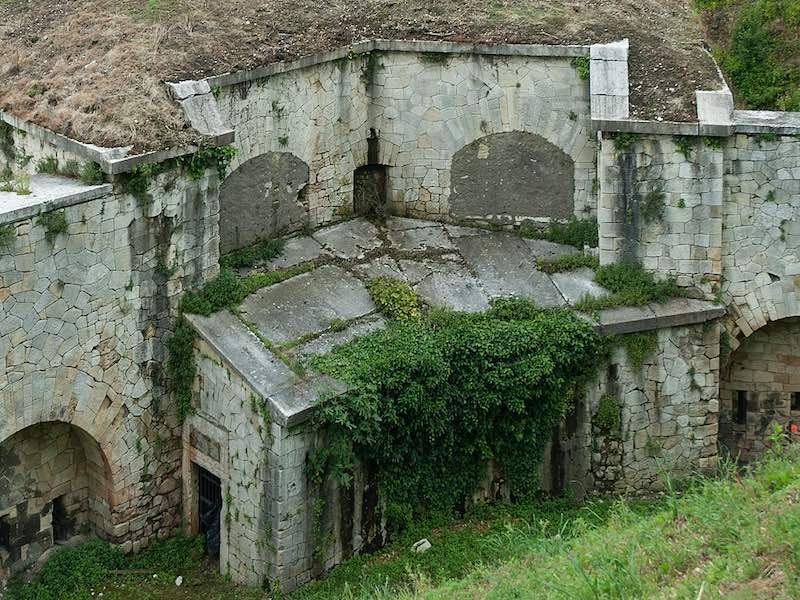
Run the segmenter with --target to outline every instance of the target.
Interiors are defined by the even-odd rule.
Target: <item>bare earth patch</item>
[[[208,76],[292,59],[371,38],[510,43],[585,44],[631,38],[631,89],[632,117],[690,121],[695,117],[694,90],[719,87],[715,67],[703,48],[697,18],[685,0],[367,0],[228,0],[224,2],[205,0],[0,0],[0,108],[70,137],[104,146],[134,145],[137,151],[157,149],[198,139],[166,92],[163,82]]]

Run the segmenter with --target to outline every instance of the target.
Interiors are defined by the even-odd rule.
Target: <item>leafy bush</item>
[[[590,76],[590,70],[591,62],[589,57],[575,57],[572,61],[572,66],[575,68],[578,75],[581,80],[588,80]]]
[[[664,302],[674,297],[678,297],[683,294],[673,278],[663,281],[657,281],[654,276],[635,263],[624,262],[601,266],[596,270],[594,281],[612,293],[604,297],[584,297],[574,306],[579,310],[590,312],[620,306],[638,306],[654,302]]]
[[[37,173],[52,174],[57,174],[59,169],[58,168],[59,163],[57,158],[53,157],[48,157],[38,161],[36,168]]]
[[[388,328],[355,340],[312,362],[316,368],[350,384],[348,394],[322,401],[317,418],[325,439],[317,452],[309,456],[309,477],[318,483],[324,474],[344,475],[357,457],[377,468],[381,492],[395,515],[452,510],[474,491],[489,459],[496,459],[509,479],[516,498],[528,498],[538,490],[537,468],[552,431],[570,405],[577,380],[592,371],[600,351],[601,340],[588,323],[567,310],[538,310],[530,304],[515,319],[513,309],[525,301],[516,300],[479,315],[436,310],[427,318],[394,321]]]
[[[383,314],[391,319],[400,320],[415,319],[421,317],[420,302],[417,293],[405,282],[390,277],[382,276],[373,279],[368,283],[367,288],[374,303]]]
[[[105,175],[101,169],[99,164],[95,162],[88,162],[83,165],[80,172],[80,178],[83,183],[87,185],[100,185],[105,183]]]
[[[196,336],[195,330],[182,315],[175,322],[173,334],[166,342],[168,357],[165,368],[168,379],[170,392],[174,395],[179,422],[183,422],[187,416],[193,413],[192,396],[192,387],[197,369],[194,354],[194,340]]]
[[[800,66],[795,59],[800,53],[800,0],[695,0],[699,8],[708,11],[707,19],[729,19],[731,23],[729,39],[715,39],[715,56],[733,85],[739,99],[744,100],[749,108],[758,109],[800,111]]]
[[[625,351],[627,357],[632,366],[637,369],[642,367],[646,358],[656,352],[658,341],[657,331],[643,331],[624,335],[620,337],[620,342]]]
[[[557,243],[573,246],[582,250],[586,246],[594,248],[598,246],[599,240],[597,222],[593,220],[571,220],[566,223],[552,223],[543,229],[523,225],[519,231],[522,236],[535,239],[541,239]]]
[[[572,271],[582,268],[588,268],[595,269],[599,267],[599,258],[590,255],[578,254],[571,254],[567,255],[563,255],[553,258],[543,258],[541,257],[536,259],[536,266],[539,270],[550,274],[559,272]]]
[[[92,540],[76,548],[67,547],[59,550],[47,561],[34,581],[26,585],[17,582],[12,585],[8,595],[9,600],[71,600],[86,597],[88,588],[99,584],[109,575],[109,571],[121,568],[125,560],[121,550],[100,540]]]
[[[220,267],[234,269],[253,266],[259,262],[265,262],[281,256],[285,243],[284,239],[266,239],[257,241],[253,244],[248,246],[234,251],[221,258],[220,263]]]
[[[62,234],[67,233],[68,229],[68,224],[66,218],[65,213],[62,209],[61,211],[52,211],[47,213],[43,213],[39,215],[36,222],[45,229],[45,239],[52,245],[57,237]]]

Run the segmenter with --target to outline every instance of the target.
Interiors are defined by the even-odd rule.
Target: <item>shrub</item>
[[[657,281],[654,276],[635,263],[623,261],[619,263],[599,267],[596,271],[594,281],[611,292],[608,296],[595,298],[587,296],[580,300],[575,306],[578,310],[589,311],[601,310],[618,306],[637,306],[655,302],[664,302],[671,298],[683,295],[673,278],[663,281]]]
[[[324,444],[309,457],[309,477],[318,483],[324,474],[345,475],[356,459],[368,462],[377,469],[381,493],[396,515],[452,510],[470,496],[485,471],[486,460],[495,459],[511,482],[515,498],[531,497],[538,489],[537,472],[542,453],[556,425],[569,407],[576,382],[593,370],[602,343],[589,324],[567,310],[538,310],[530,303],[518,319],[510,309],[524,301],[498,304],[484,315],[436,311],[430,317],[392,322],[388,328],[357,339],[313,361],[315,367],[349,384],[349,393],[322,401],[317,418],[324,435]]]
[[[571,220],[563,224],[557,222],[549,224],[546,228],[539,228],[523,225],[519,231],[522,236],[535,239],[541,239],[557,243],[573,246],[582,250],[586,246],[594,248],[598,246],[599,240],[597,222],[593,220]]]
[[[58,168],[59,163],[57,158],[53,157],[49,157],[39,160],[36,167],[37,173],[52,174],[57,174],[59,169]]]
[[[65,213],[62,209],[61,211],[54,211],[40,214],[37,219],[37,224],[41,225],[45,230],[45,239],[52,245],[60,234],[64,234],[68,232],[68,224],[66,218]]]
[[[620,342],[625,351],[628,360],[635,369],[639,369],[643,366],[645,359],[656,351],[658,342],[657,331],[643,331],[624,335],[620,337]]]
[[[593,418],[593,424],[604,433],[609,435],[618,434],[621,426],[620,409],[620,403],[614,396],[606,394],[601,397],[599,402],[598,409]]]
[[[100,185],[105,183],[105,175],[101,169],[99,164],[95,162],[90,162],[84,164],[80,172],[80,178],[83,183],[87,185]]]
[[[588,80],[590,76],[590,70],[591,62],[589,57],[575,57],[572,61],[572,66],[575,68],[578,75],[581,80]]]
[[[421,316],[420,303],[417,293],[405,282],[385,276],[381,276],[373,279],[368,283],[367,288],[374,303],[383,314],[391,319],[400,320],[415,319]]]
[[[177,408],[178,421],[183,422],[187,416],[193,413],[192,396],[192,387],[196,373],[196,364],[194,358],[194,340],[196,336],[195,330],[185,318],[181,316],[176,320],[173,333],[167,342],[168,359],[166,363],[166,371],[169,383],[169,388],[174,396]]]
[[[569,271],[573,271],[582,268],[598,269],[599,265],[599,258],[590,255],[580,254],[569,254],[551,258],[544,258],[540,257],[536,259],[536,267],[541,271],[548,273],[553,273]]]

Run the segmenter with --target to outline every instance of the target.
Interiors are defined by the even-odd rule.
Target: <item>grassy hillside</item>
[[[620,502],[607,525],[587,528],[584,533],[571,540],[530,538],[525,556],[511,560],[498,568],[479,568],[467,578],[438,585],[420,584],[412,590],[393,596],[396,600],[465,598],[502,599],[520,598],[597,599],[605,598],[778,599],[800,598],[800,464],[795,450],[791,456],[774,456],[743,478],[730,471],[716,480],[707,479],[694,482],[682,497],[668,497],[664,509],[643,519]]]
[[[703,24],[717,60],[734,89],[738,105],[745,108],[769,110],[800,111],[800,0],[694,0],[701,11]]]
[[[701,478],[682,484],[683,492],[668,492],[658,499],[646,501],[598,500],[579,506],[563,500],[542,502],[535,505],[480,507],[459,521],[441,520],[415,524],[391,546],[374,555],[358,557],[332,571],[325,579],[310,584],[285,598],[289,600],[407,600],[549,598],[570,600],[614,598],[787,599],[800,597],[800,448],[773,453],[760,465],[741,473],[727,464],[715,479]],[[154,547],[138,557],[125,558],[99,541],[55,556],[48,564],[37,582],[15,588],[8,600],[88,599],[99,596],[114,600],[173,600],[194,598],[255,600],[284,598],[279,592],[235,586],[198,559],[196,540],[177,538]],[[412,542],[426,536],[434,546],[423,555],[410,552]],[[184,577],[182,587],[173,583],[178,573]],[[667,478],[667,490],[675,488]]]

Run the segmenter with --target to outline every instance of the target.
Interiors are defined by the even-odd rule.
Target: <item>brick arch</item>
[[[785,319],[800,316],[800,283],[795,290],[793,281],[791,287],[781,280],[772,281],[768,273],[757,276],[748,284],[748,292],[745,297],[729,298],[727,303],[728,317],[723,321],[729,338],[731,351],[735,351],[743,342],[757,331],[771,323]]]

